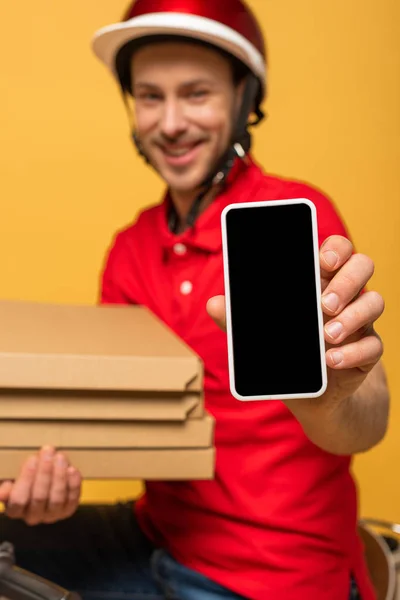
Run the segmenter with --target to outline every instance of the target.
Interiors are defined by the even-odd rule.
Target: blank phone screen
[[[314,252],[312,212],[310,206],[304,203],[286,205],[251,206],[229,210],[226,215],[226,246],[230,294],[233,372],[236,392],[244,397],[307,394],[319,393],[323,384],[317,291],[316,286],[316,262]]]

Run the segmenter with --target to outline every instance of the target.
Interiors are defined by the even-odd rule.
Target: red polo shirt
[[[145,494],[137,504],[137,516],[143,528],[156,544],[167,548],[178,561],[251,600],[348,600],[351,572],[355,575],[364,600],[372,600],[374,596],[367,577],[360,544],[356,534],[357,506],[355,486],[349,471],[351,459],[328,454],[311,443],[284,404],[278,401],[242,403],[232,397],[229,390],[226,337],[206,314],[206,302],[211,296],[224,293],[221,242],[220,214],[228,203],[307,197],[315,203],[318,215],[320,244],[331,234],[347,235],[344,225],[330,201],[317,190],[301,183],[268,176],[253,161],[236,163],[225,190],[198,219],[194,228],[179,235],[172,234],[167,227],[167,199],[141,213],[134,224],[116,235],[109,253],[103,276],[101,300],[105,303],[129,303],[145,305],[180,336],[205,361],[205,408],[216,417],[216,475],[214,481],[190,482],[147,482]]]

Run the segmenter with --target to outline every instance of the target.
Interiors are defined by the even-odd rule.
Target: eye
[[[162,98],[161,97],[160,95],[154,92],[142,92],[137,95],[137,98],[141,101],[148,103],[153,103],[158,101]]]
[[[202,89],[197,89],[199,90],[194,90],[189,93],[189,97],[194,100],[200,100],[205,98],[208,94],[208,90]]]

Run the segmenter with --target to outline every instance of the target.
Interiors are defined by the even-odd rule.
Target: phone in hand
[[[315,398],[323,395],[327,385],[327,376],[321,295],[317,217],[315,205],[307,198],[230,204],[221,214],[230,388],[232,395],[239,400],[281,400],[297,398]]]

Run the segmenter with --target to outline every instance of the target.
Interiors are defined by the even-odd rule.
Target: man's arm
[[[308,438],[320,448],[331,453],[341,455],[350,455],[367,451],[379,443],[384,437],[387,429],[389,412],[389,394],[385,372],[381,360],[372,369],[356,391],[351,396],[336,402],[334,397],[330,402],[318,402],[319,399],[313,400],[307,407],[300,402],[292,401],[288,407],[301,424]]]

